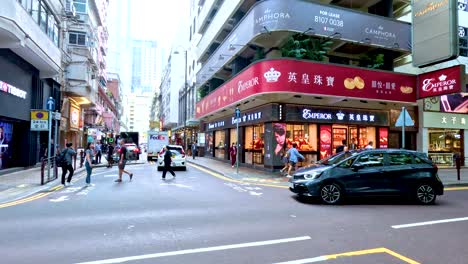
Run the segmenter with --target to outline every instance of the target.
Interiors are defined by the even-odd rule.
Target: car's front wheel
[[[325,183],[320,189],[320,197],[322,201],[323,202],[327,204],[338,204],[342,199],[342,192],[341,188],[338,184],[334,183]]]
[[[417,202],[421,204],[434,204],[436,200],[436,194],[434,188],[431,184],[427,183],[421,183],[417,185],[415,193],[416,197],[415,197]]]

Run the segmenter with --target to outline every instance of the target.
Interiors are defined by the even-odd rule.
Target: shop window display
[[[259,126],[247,127],[245,129],[245,142],[244,146],[245,150],[245,163],[250,164],[263,164],[264,146],[264,125],[257,125]]]
[[[286,139],[287,149],[291,148],[293,143],[296,143],[298,149],[301,154],[305,156],[307,163],[311,162],[315,162],[317,159],[317,124],[288,124],[286,127]]]
[[[226,143],[225,138],[225,131],[216,131],[215,134],[215,155],[217,158],[224,159]]]
[[[453,157],[456,154],[463,153],[462,144],[462,135],[460,130],[429,129],[429,151],[428,155],[433,161],[435,163],[441,166],[454,166],[454,162]]]
[[[0,170],[5,169],[9,167],[9,163],[11,160],[11,147],[10,145],[12,141],[13,129],[13,125],[10,123],[4,122],[0,122]]]

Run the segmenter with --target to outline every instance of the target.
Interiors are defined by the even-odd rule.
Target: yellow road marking
[[[464,190],[468,190],[468,187],[447,187],[449,188],[444,188],[444,191],[455,191]]]
[[[373,248],[375,249],[371,249],[356,251],[347,252],[338,254],[326,255],[324,257],[329,260],[332,259],[336,259],[340,257],[349,257],[363,255],[376,254],[385,253],[393,256],[405,262],[405,263],[414,264],[420,264],[420,263],[395,252],[386,248]]]
[[[191,164],[189,164],[189,165],[209,174],[220,179],[231,182],[236,183],[242,184],[247,183],[254,185],[261,186],[271,187],[288,189],[290,187],[284,186],[279,186],[277,185],[260,183],[247,181],[243,181],[230,178],[215,172],[213,172],[197,165]]]

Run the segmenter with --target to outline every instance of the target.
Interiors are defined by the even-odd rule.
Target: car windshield
[[[349,150],[351,151],[347,151],[336,154],[321,160],[317,162],[317,164],[328,165],[332,165],[337,164],[346,159],[359,153],[359,151],[357,150]]]

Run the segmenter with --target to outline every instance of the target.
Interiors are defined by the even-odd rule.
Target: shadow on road
[[[422,206],[409,198],[401,197],[384,197],[378,196],[380,197],[349,197],[345,198],[342,202],[337,205],[342,206],[347,205],[345,206],[362,205],[387,205],[402,206],[400,205],[409,206]],[[323,203],[318,197],[312,197],[292,195],[291,197],[298,202],[303,204],[314,205],[327,205]],[[434,205],[428,205],[431,206],[438,206],[447,205],[448,203],[442,199],[438,199]]]

